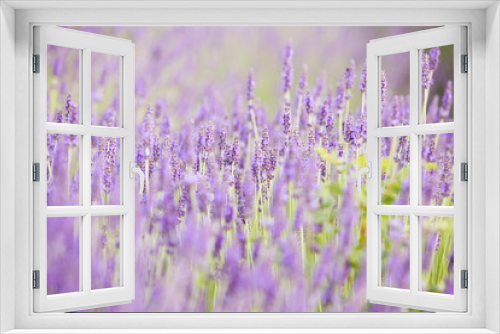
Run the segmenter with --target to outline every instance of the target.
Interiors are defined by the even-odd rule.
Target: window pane
[[[380,216],[381,240],[381,277],[380,286],[389,287],[404,289],[410,289],[410,231],[409,216]]]
[[[121,204],[120,187],[120,138],[100,137],[92,137],[92,177],[91,181],[92,189],[91,201],[92,205],[117,205]]]
[[[454,217],[421,217],[422,243],[422,291],[450,294],[454,293],[453,279],[454,257]]]
[[[454,172],[454,133],[433,135],[422,136],[422,205],[453,206],[454,202],[453,176]]]
[[[380,122],[382,127],[399,126],[409,125],[409,118],[410,110],[409,106],[410,82],[410,68],[409,64],[410,56],[409,52],[395,54],[380,57],[381,65],[381,99],[380,103],[381,109],[381,118]]]
[[[47,295],[75,292],[80,291],[79,268],[80,264],[79,257],[79,250],[80,244],[79,240],[80,234],[79,224],[81,219],[80,217],[59,217],[55,218],[47,218]]]
[[[402,137],[384,137],[380,139],[381,149],[381,205],[409,205],[410,203],[410,154],[410,146],[409,137],[404,136]]]
[[[73,135],[53,134],[47,134],[47,206],[56,206],[79,205],[80,177],[80,161],[79,157],[80,147],[80,136]]]
[[[92,111],[91,124],[95,125],[111,127],[116,127],[120,126],[120,86],[121,74],[120,69],[121,57],[118,56],[92,52],[91,58],[92,70]]]
[[[112,216],[98,217],[96,216],[91,218],[91,229],[92,241],[91,250],[92,254],[91,261],[91,289],[100,289],[120,286],[120,224],[121,216]]]
[[[79,124],[80,120],[79,113],[80,89],[80,84],[79,80],[80,74],[80,50],[57,46],[47,45],[47,52],[47,121],[50,122],[62,123]]]
[[[453,91],[454,63],[453,58],[454,50],[453,45],[450,45],[421,50],[422,88],[422,118],[421,123],[424,124],[446,122],[453,122],[454,118],[453,101]]]

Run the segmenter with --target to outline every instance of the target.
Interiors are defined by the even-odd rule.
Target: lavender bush
[[[136,299],[130,304],[92,310],[102,312],[321,312],[408,311],[397,308],[366,303],[366,197],[356,193],[356,171],[366,164],[366,68],[364,54],[366,40],[411,30],[403,27],[383,28],[282,27],[256,28],[120,28],[87,27],[82,30],[134,39],[137,51],[136,78],[136,163],[146,174],[146,192],[142,197],[136,191]],[[423,222],[423,281],[425,290],[453,294],[453,219],[427,216]],[[422,190],[424,205],[453,205],[453,134],[423,137]],[[73,135],[62,141],[60,135],[47,135],[48,204],[70,206],[78,195],[78,138]],[[445,47],[424,51],[424,111],[427,122],[453,122],[451,70],[442,66],[451,54]],[[382,217],[382,285],[409,288],[409,231],[407,217]],[[78,101],[73,98],[78,85],[69,73],[78,69],[61,48],[49,49],[49,121],[78,123]],[[92,288],[103,288],[119,285],[119,231],[116,227],[116,217],[100,217],[92,220]],[[105,205],[119,203],[120,141],[112,138],[92,138],[92,203]],[[409,139],[403,138],[382,138],[382,203],[396,205],[409,203]],[[116,88],[119,67],[102,57],[93,57],[93,92],[92,125],[117,126],[118,122]],[[65,238],[53,238],[49,232],[49,288],[52,294],[72,291],[58,277],[67,275],[60,263],[65,260],[65,252],[77,250],[79,228],[68,219]],[[391,94],[391,85],[403,85],[406,79],[394,77],[382,74],[383,118],[385,126],[408,124],[409,96]],[[311,37],[324,39],[319,45],[311,44]],[[227,47],[236,42],[242,50]],[[342,38],[347,31],[356,38]],[[255,63],[242,66],[248,59]],[[392,62],[391,66],[409,66]]]

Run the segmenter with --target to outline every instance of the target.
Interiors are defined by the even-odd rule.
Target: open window
[[[135,100],[134,96],[135,46],[130,41],[56,27],[38,26],[34,28],[33,80],[34,84],[34,182],[34,236],[34,312],[41,312],[78,310],[127,303],[134,299],[134,217],[135,213],[134,174],[137,170],[134,165]],[[107,75],[106,69],[112,66],[119,68],[120,77],[105,79],[115,82],[105,90],[99,86]],[[52,56],[56,48],[64,49],[66,57],[56,59]],[[64,80],[64,89],[54,89],[54,82]],[[56,274],[64,271],[66,276]],[[109,268],[117,269],[109,273]]]
[[[367,108],[367,160],[369,169],[367,187],[367,299],[373,303],[436,311],[466,311],[467,291],[462,283],[466,283],[467,267],[466,253],[467,193],[467,181],[466,78],[466,32],[464,27],[453,26],[433,29],[371,41],[367,46],[368,101]],[[386,110],[386,81],[389,75],[409,80],[409,99],[402,99],[395,110]],[[453,78],[434,77],[433,69],[437,64],[433,63],[439,53],[447,55],[440,60],[449,59],[445,66],[452,66]],[[443,80],[445,89],[442,101],[429,100],[430,93]],[[391,113],[406,113],[407,120],[399,123],[392,121]],[[407,266],[394,268],[390,260],[396,257],[403,257]],[[446,288],[432,283],[444,278],[451,283]],[[401,62],[394,61],[395,57],[407,57],[409,66],[400,66]],[[403,172],[394,174],[396,168]],[[398,84],[394,78],[393,86]]]

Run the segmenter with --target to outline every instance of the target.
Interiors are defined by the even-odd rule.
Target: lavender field
[[[84,27],[80,30],[130,39],[136,44],[136,163],[146,174],[146,193],[142,196],[136,190],[136,298],[131,304],[90,310],[97,312],[396,312],[413,310],[370,304],[366,300],[366,189],[361,196],[356,189],[356,171],[366,165],[366,44],[368,40],[423,29],[416,27]],[[453,294],[453,218],[425,217],[422,221],[423,290]],[[76,218],[48,218],[48,294],[78,291],[79,227]],[[51,46],[48,51],[48,122],[79,123],[78,51]],[[79,205],[79,140],[78,136],[51,134],[47,135],[47,205]],[[426,50],[422,60],[423,73],[422,88],[424,121],[428,123],[453,122],[453,47],[447,46]],[[453,205],[453,134],[426,135],[422,151],[422,205]],[[119,216],[92,218],[92,289],[119,286],[120,237]],[[409,289],[409,217],[383,216],[381,220],[382,247],[382,285]],[[382,126],[409,125],[409,58],[399,54],[382,59]],[[111,56],[92,55],[92,125],[119,126],[119,62]],[[120,139],[92,138],[92,204],[111,205],[120,203]],[[409,204],[409,138],[382,138],[382,204]]]

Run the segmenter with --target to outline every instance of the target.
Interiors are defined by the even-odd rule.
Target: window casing
[[[400,24],[402,17],[407,24],[434,25],[468,22],[469,28],[479,26],[484,20],[484,11],[454,11],[451,16],[448,10],[424,10],[392,12],[380,11],[379,15],[368,15],[368,12],[315,10],[317,22],[312,23],[309,16],[293,10],[276,11],[266,10],[267,14],[276,14],[272,23],[259,11],[220,10],[216,16],[212,17],[213,12],[193,12],[178,10],[137,12],[129,10],[115,11],[101,18],[92,10],[79,10],[47,11],[31,10],[18,13],[16,25],[18,59],[16,64],[17,75],[21,78],[16,95],[16,131],[16,150],[26,154],[20,154],[16,162],[16,179],[20,189],[16,197],[16,210],[19,214],[16,226],[16,280],[16,320],[21,328],[137,328],[139,324],[148,328],[181,327],[219,328],[224,327],[254,327],[258,320],[267,327],[291,327],[326,328],[334,326],[344,328],[349,327],[355,318],[358,329],[361,320],[364,327],[482,327],[484,312],[482,278],[477,273],[484,272],[484,265],[480,260],[484,254],[483,236],[479,232],[484,230],[480,208],[480,199],[469,201],[469,217],[476,229],[468,245],[469,259],[469,312],[462,314],[339,314],[303,315],[291,314],[269,315],[250,314],[246,315],[223,314],[203,315],[175,314],[98,314],[34,314],[30,276],[32,265],[32,232],[33,212],[29,209],[32,205],[32,183],[22,175],[28,175],[31,164],[32,148],[30,144],[34,127],[30,120],[32,113],[32,100],[25,99],[26,92],[30,97],[32,84],[29,69],[32,40],[32,26],[36,23],[46,23],[66,25],[100,25],[103,21],[110,25],[141,24],[161,22],[165,24],[229,24],[289,24],[291,16],[295,24],[337,24],[348,25],[361,19],[364,25],[385,25]],[[477,137],[469,137],[469,151],[472,155],[468,187],[472,194],[477,193],[476,187],[480,187],[482,178],[479,171],[474,171],[474,164],[481,164],[481,156],[474,160],[474,155],[478,155],[482,136],[480,127],[471,121],[469,113],[469,135],[472,131]],[[470,29],[469,53],[471,61],[469,68],[471,72],[482,65],[482,58],[474,59],[475,52],[481,53],[480,42],[484,37],[482,29]],[[484,86],[484,78],[469,76],[469,98],[478,95]],[[468,98],[469,108],[479,117],[482,111]]]

